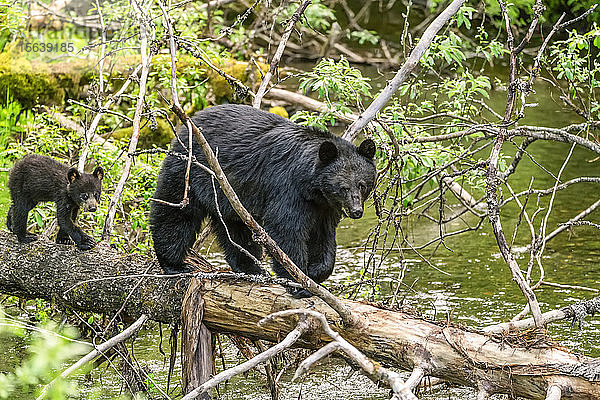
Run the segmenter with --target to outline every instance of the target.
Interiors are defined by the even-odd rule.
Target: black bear
[[[88,250],[95,246],[93,238],[85,233],[75,224],[80,208],[83,207],[91,211],[95,211],[99,201],[102,188],[102,181],[104,174],[102,167],[96,167],[92,174],[80,174],[76,168],[71,168],[49,157],[38,155],[28,155],[16,163],[10,172],[8,184],[10,191],[12,203],[7,216],[7,226],[10,231],[16,234],[20,243],[29,243],[37,239],[36,235],[27,232],[27,219],[29,211],[35,207],[39,202],[52,201],[56,203],[59,230],[56,239],[57,243],[70,243],[71,238],[80,250]]]
[[[352,218],[360,218],[363,213],[363,204],[374,187],[376,178],[376,168],[374,163],[375,143],[367,138],[358,148],[351,143],[327,132],[301,126],[279,116],[242,105],[222,105],[208,108],[194,115],[193,121],[200,128],[215,153],[229,181],[246,208],[298,267],[319,284],[332,274],[336,251],[335,230],[344,213]],[[215,180],[214,187],[210,175],[197,166],[193,166],[190,181],[189,205],[181,209],[156,201],[151,204],[150,225],[158,261],[166,273],[185,272],[184,260],[195,239],[204,217],[210,217],[211,226],[230,266],[234,271],[260,275],[262,268],[240,250],[240,245],[258,260],[262,257],[262,247],[253,241],[251,232],[237,215]],[[180,202],[184,194],[186,160],[170,154],[165,159],[160,170],[154,198],[172,203]],[[188,131],[184,127],[170,145],[173,152],[187,154],[183,144],[188,142]],[[208,165],[199,144],[193,141],[193,154],[200,163]],[[289,273],[275,261],[272,268],[278,276],[290,279]],[[303,291],[295,294],[299,296],[309,295]]]

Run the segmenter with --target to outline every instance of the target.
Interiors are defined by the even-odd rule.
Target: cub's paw
[[[84,250],[83,251],[92,249],[96,244],[94,240],[91,236],[85,235],[82,238],[81,242],[77,246],[80,250]]]
[[[38,239],[37,235],[29,233],[27,233],[23,236],[18,237],[18,241],[22,244],[27,244],[37,240]]]

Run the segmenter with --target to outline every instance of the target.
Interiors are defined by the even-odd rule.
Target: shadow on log
[[[202,279],[192,296],[200,296],[204,306],[203,324],[213,332],[225,332],[248,337],[276,342],[294,328],[296,320],[282,319],[260,328],[256,325],[259,320],[277,311],[295,308],[312,308],[326,315],[329,322],[343,337],[369,357],[381,364],[408,370],[420,365],[427,375],[437,377],[454,384],[485,388],[488,393],[507,393],[532,399],[545,399],[548,386],[555,385],[562,389],[562,399],[600,399],[600,360],[573,354],[563,349],[550,346],[526,349],[471,330],[437,324],[402,312],[383,309],[364,303],[345,301],[354,313],[364,317],[365,324],[348,328],[342,326],[340,318],[318,298],[296,299],[288,295],[282,286],[275,284],[261,284],[232,278],[223,280]],[[64,307],[113,315],[122,308],[122,313],[134,319],[145,313],[153,320],[168,323],[179,321],[182,310],[182,301],[192,277],[163,276],[157,263],[145,257],[119,254],[115,250],[101,246],[83,253],[73,246],[56,244],[41,240],[28,245],[18,244],[14,235],[1,231],[0,236],[0,292],[22,297],[50,299]],[[297,342],[308,348],[318,348],[330,340],[324,333]]]

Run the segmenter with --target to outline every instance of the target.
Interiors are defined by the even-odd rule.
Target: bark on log
[[[564,399],[600,400],[600,360],[573,354],[558,348],[525,349],[498,342],[491,337],[472,331],[436,324],[402,312],[387,310],[359,302],[346,302],[353,312],[363,316],[367,322],[361,326],[342,328],[339,317],[319,299],[294,299],[279,285],[260,285],[244,281],[204,281],[200,290],[204,303],[204,324],[214,332],[228,332],[256,339],[277,341],[295,326],[295,321],[282,320],[258,329],[256,322],[273,312],[293,308],[313,307],[326,315],[331,324],[351,343],[372,359],[385,365],[410,370],[416,365],[422,366],[427,374],[456,384],[474,387],[487,386],[491,393],[509,393],[531,399],[545,399],[548,387],[553,384],[561,387]],[[133,291],[122,311],[134,319],[144,312],[152,319],[164,322],[176,321],[180,318],[182,300],[189,282],[189,277],[160,277],[158,264],[144,257],[119,254],[110,248],[98,247],[84,253],[69,245],[59,245],[41,240],[28,245],[19,245],[12,234],[0,231],[0,292],[24,297],[52,299],[57,303],[74,309],[113,314],[122,307],[124,299]],[[328,338],[319,333],[301,342],[303,346],[314,348],[324,345]],[[150,265],[150,277],[139,277]]]

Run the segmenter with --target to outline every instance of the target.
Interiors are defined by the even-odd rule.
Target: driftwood
[[[511,345],[509,340],[502,341],[475,331],[428,321],[407,313],[383,309],[361,302],[343,301],[353,312],[365,319],[363,325],[341,328],[340,317],[318,298],[296,299],[288,295],[282,286],[275,284],[261,284],[239,279],[202,279],[196,293],[204,303],[204,325],[213,332],[227,332],[251,338],[277,342],[297,325],[292,318],[278,319],[258,329],[257,322],[268,315],[281,310],[310,307],[326,316],[330,324],[349,342],[372,359],[384,365],[409,370],[419,367],[423,368],[425,375],[437,377],[454,384],[486,388],[487,393],[509,393],[531,399],[545,399],[548,388],[555,385],[562,389],[562,398],[591,400],[600,398],[600,360],[577,355],[551,345],[528,349]],[[180,321],[182,302],[192,276],[162,276],[156,262],[145,257],[120,254],[102,245],[83,253],[73,246],[56,244],[42,240],[26,245],[17,244],[14,235],[1,231],[0,236],[0,292],[30,298],[52,299],[56,304],[63,307],[112,315],[120,311],[124,317],[135,319],[146,313],[151,320],[169,323]],[[309,348],[321,347],[331,340],[324,332],[316,332],[297,343]]]

